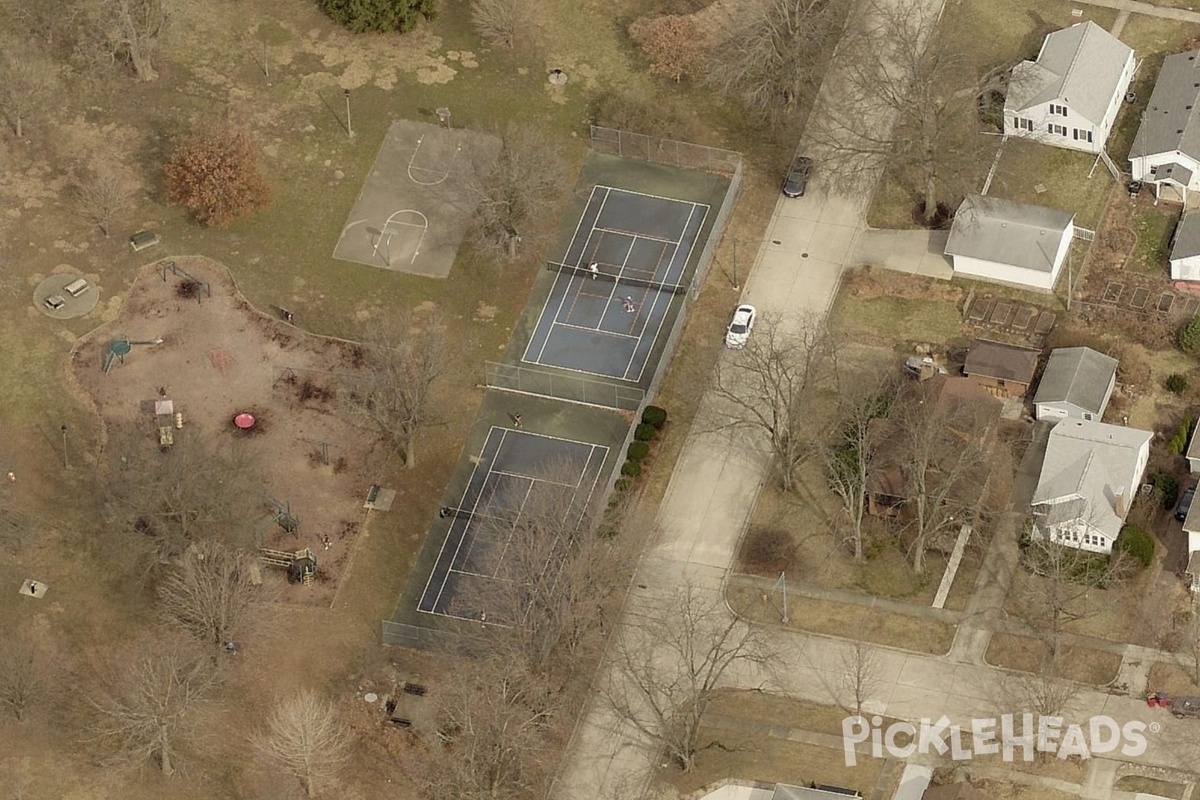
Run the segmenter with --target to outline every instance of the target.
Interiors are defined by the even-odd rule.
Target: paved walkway
[[[916,275],[948,280],[953,277],[951,260],[943,254],[949,235],[947,231],[911,230],[867,229],[859,236],[849,266],[870,265]]]
[[[1200,13],[1192,10],[1158,6],[1137,0],[1072,0],[1072,4],[1087,5],[1118,10],[1118,21],[1122,13],[1135,13],[1155,17],[1180,21],[1200,23]],[[1114,36],[1118,32],[1116,24],[1114,26]]]

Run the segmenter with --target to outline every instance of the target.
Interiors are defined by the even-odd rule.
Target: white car
[[[741,305],[734,311],[731,321],[728,325],[725,340],[726,348],[739,349],[745,347],[753,328],[756,317],[756,309],[750,305]]]

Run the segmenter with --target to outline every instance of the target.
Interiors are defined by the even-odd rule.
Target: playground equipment
[[[317,570],[317,558],[310,548],[304,548],[294,552],[261,548],[259,557],[261,562],[267,565],[286,569],[289,582],[310,585],[315,581]]]
[[[106,348],[102,368],[103,374],[108,374],[113,365],[114,361],[120,361],[123,365],[125,356],[129,354],[135,345],[156,345],[164,343],[164,339],[160,337],[154,340],[130,340],[127,335],[120,334],[113,337]]]
[[[165,448],[173,444],[173,429],[181,429],[183,425],[183,416],[181,412],[176,412],[173,407],[173,401],[161,396],[155,403],[155,417],[160,446]]]
[[[283,503],[268,495],[266,499],[266,506],[273,514],[259,530],[264,530],[272,524],[277,523],[283,530],[298,537],[298,534],[301,522],[299,517],[290,511],[290,501]]]

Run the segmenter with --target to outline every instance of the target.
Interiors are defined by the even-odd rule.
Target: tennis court
[[[565,255],[546,267],[558,272],[521,361],[637,383],[641,380],[674,298],[690,289],[688,265],[710,210],[708,205],[598,185],[593,188]]]
[[[486,610],[473,607],[486,593],[478,584],[500,579],[512,533],[529,509],[563,509],[561,532],[570,535],[584,519],[601,473],[609,447],[493,426],[487,435],[457,506],[443,508],[439,515],[447,524],[445,537],[417,607],[421,612],[465,619],[486,619]]]

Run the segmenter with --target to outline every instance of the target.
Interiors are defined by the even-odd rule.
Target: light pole
[[[67,446],[67,435],[68,429],[65,424],[61,426],[61,431],[63,442],[63,453],[64,469],[69,469],[68,453]]]
[[[761,245],[767,241],[774,245],[781,245],[783,241],[775,239],[770,240],[760,239],[747,239],[733,238],[733,265],[732,288],[736,291],[741,289],[738,277],[737,264],[737,251],[738,245],[748,243]]]
[[[344,89],[344,94],[346,106],[347,129],[349,138],[353,138],[354,134],[352,127],[351,117],[350,96],[350,89]]]

